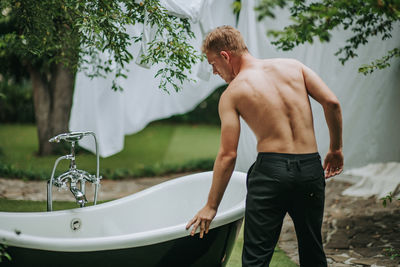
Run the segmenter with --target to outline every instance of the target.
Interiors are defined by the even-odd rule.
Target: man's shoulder
[[[246,89],[249,85],[247,80],[245,76],[241,77],[243,76],[238,75],[235,79],[231,81],[225,90],[222,94],[220,98],[220,101],[230,102],[235,103],[237,99],[239,99],[244,96]]]
[[[250,80],[249,80],[251,76],[250,76],[244,72],[241,72],[236,76],[234,80],[232,80],[230,84],[228,86],[223,95],[232,96],[236,96],[239,94],[243,93],[250,85]]]
[[[279,67],[283,66],[287,66],[300,67],[304,65],[303,63],[296,59],[292,58],[273,58],[271,59],[266,59],[262,60],[264,64],[265,65],[270,66],[268,65]]]

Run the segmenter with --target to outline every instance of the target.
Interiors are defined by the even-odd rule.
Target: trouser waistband
[[[320,159],[320,156],[318,152],[310,153],[295,154],[289,153],[266,152],[265,152],[259,152],[257,158],[262,158],[275,159],[279,160],[280,159],[285,160],[289,159],[290,160],[298,160],[302,162],[310,160],[313,160],[317,158]]]
[[[263,161],[270,161],[268,162],[277,161],[282,161],[287,163],[287,166],[289,169],[292,164],[296,165],[298,169],[302,163],[311,162],[311,161],[320,160],[321,158],[318,152],[313,153],[293,154],[287,153],[265,152],[259,152],[257,156],[257,160],[256,161],[257,163],[261,163]]]

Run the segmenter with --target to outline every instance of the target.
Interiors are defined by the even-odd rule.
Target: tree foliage
[[[141,34],[137,36],[130,36],[127,32],[127,28],[138,23],[143,23],[146,15],[148,24],[158,28],[154,40],[150,43],[149,53],[140,60],[152,64],[160,63],[157,75],[161,76],[160,87],[167,91],[169,82],[177,92],[180,88],[177,81],[181,83],[188,78],[191,65],[202,58],[188,42],[194,35],[187,20],[170,15],[160,4],[157,0],[130,1],[124,0],[107,0],[93,1],[71,0],[48,0],[44,1],[28,0],[2,0],[0,4],[0,18],[1,22],[9,25],[9,29],[0,31],[0,58],[9,55],[15,55],[25,63],[40,69],[44,73],[60,62],[74,71],[82,70],[90,77],[105,76],[111,73],[115,78],[112,86],[114,90],[121,89],[118,83],[118,77],[126,77],[127,73],[125,66],[134,58],[129,49],[131,44],[142,40]]]
[[[347,30],[352,32],[351,37],[346,40],[346,45],[338,50],[335,55],[339,56],[339,61],[343,64],[350,59],[358,56],[356,50],[362,45],[366,45],[370,36],[378,36],[384,41],[392,37],[392,33],[393,27],[399,26],[400,14],[400,0],[321,0],[315,1],[293,0],[262,0],[256,8],[259,13],[258,20],[269,17],[275,18],[274,9],[277,7],[282,7],[289,6],[290,13],[293,23],[282,30],[272,30],[267,33],[277,39],[272,43],[282,50],[292,50],[295,46],[307,42],[312,44],[315,36],[321,41],[329,42],[331,35],[331,31],[337,28]],[[381,69],[390,66],[390,60],[396,57],[400,57],[400,46],[389,51],[385,56],[370,63],[361,66],[358,71],[365,74],[370,73],[377,69]]]

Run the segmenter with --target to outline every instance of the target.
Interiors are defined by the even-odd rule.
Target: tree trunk
[[[55,148],[55,145],[48,142],[50,138],[58,134],[63,133],[68,131],[68,127],[75,81],[75,74],[61,63],[56,65],[54,65],[49,72],[44,74],[31,66],[29,70],[33,88],[33,97],[36,123],[37,127],[39,143],[39,149],[38,154],[41,156],[49,155],[53,153]]]

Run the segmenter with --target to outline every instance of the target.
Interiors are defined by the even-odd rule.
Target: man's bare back
[[[290,59],[271,59],[267,60],[256,60],[241,70],[236,77],[230,84],[229,88],[221,98],[221,101],[233,101],[237,111],[247,123],[257,137],[257,148],[258,152],[303,153],[312,153],[317,151],[317,146],[314,133],[312,112],[303,75],[303,66],[300,62]]]

